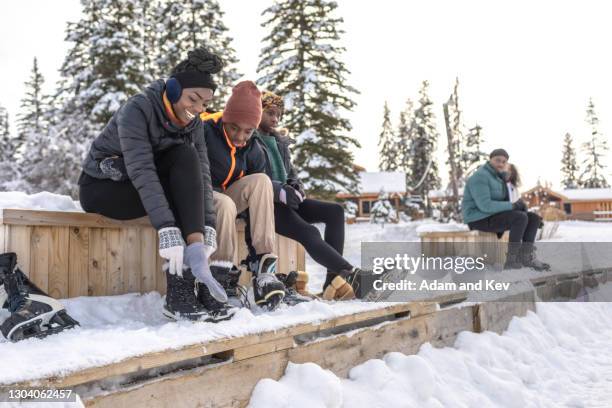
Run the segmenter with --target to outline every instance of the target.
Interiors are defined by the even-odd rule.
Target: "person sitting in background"
[[[508,189],[509,195],[509,201],[513,203],[519,200],[521,197],[520,193],[518,189],[521,183],[520,178],[517,167],[513,163],[508,163],[508,168],[506,180],[506,184]]]
[[[204,123],[204,139],[207,146],[213,189],[213,198],[217,219],[218,249],[211,259],[211,268],[214,276],[229,284],[231,279],[226,280],[225,276],[236,275],[233,263],[238,251],[237,233],[235,225],[237,215],[248,210],[249,227],[256,256],[248,260],[248,268],[253,274],[253,290],[256,304],[271,309],[275,308],[285,296],[285,286],[275,277],[277,258],[274,254],[275,227],[272,184],[269,177],[265,174],[265,156],[259,145],[252,140],[252,135],[259,125],[262,116],[261,93],[252,81],[243,81],[236,85],[222,112],[212,113],[203,113],[199,116]],[[226,290],[234,290],[225,284]]]
[[[534,242],[541,219],[537,214],[528,211],[526,203],[520,198],[511,203],[506,180],[507,175],[506,168],[509,157],[508,153],[503,149],[495,149],[491,153],[487,162],[479,168],[467,181],[462,202],[462,212],[464,221],[471,230],[499,233],[509,231],[508,250],[504,269],[516,269],[524,266],[539,270],[549,270],[549,265],[536,259]]]
[[[322,298],[329,300],[349,299],[362,296],[359,287],[361,275],[367,273],[349,263],[342,255],[344,246],[345,224],[343,207],[336,203],[307,198],[303,186],[291,161],[289,147],[294,141],[288,137],[285,130],[281,131],[277,129],[284,111],[283,98],[271,92],[265,92],[262,97],[262,105],[263,113],[261,122],[253,138],[265,153],[265,171],[271,179],[274,189],[274,207],[275,229],[278,234],[294,240],[303,245],[307,253],[318,263],[327,268],[327,275],[324,283]],[[321,223],[325,225],[324,240],[317,227],[313,223]]]

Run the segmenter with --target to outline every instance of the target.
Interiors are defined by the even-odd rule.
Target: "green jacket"
[[[483,166],[479,167],[476,171],[467,181],[464,191],[462,203],[462,209],[463,219],[465,223],[476,221],[504,211],[508,211],[512,209],[512,203],[509,201],[506,183],[500,174],[487,162]]]

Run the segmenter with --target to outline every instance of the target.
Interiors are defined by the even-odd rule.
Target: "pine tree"
[[[583,150],[586,156],[583,163],[584,169],[580,177],[579,185],[583,188],[607,188],[609,185],[604,174],[605,165],[603,162],[608,150],[607,142],[598,129],[599,122],[592,99],[590,99],[588,104],[586,116],[586,121],[590,128],[591,132],[590,138],[587,142],[583,144]]]
[[[346,49],[338,44],[343,31],[340,27],[344,19],[335,16],[336,2],[327,0],[277,0],[262,13],[266,18],[262,25],[270,31],[263,41],[265,45],[261,52],[257,72],[261,75],[257,82],[264,89],[272,91],[284,97],[286,107],[283,124],[296,136],[296,144],[293,150],[296,165],[308,191],[315,196],[332,199],[339,190],[354,192],[358,187],[357,173],[353,166],[352,148],[360,146],[357,140],[347,134],[351,129],[351,124],[343,115],[355,106],[352,95],[357,93],[356,89],[347,84],[346,76],[350,73],[340,58]]]
[[[14,150],[15,150],[13,139],[11,138],[10,127],[9,115],[7,110],[2,106],[0,106],[0,161],[9,161],[13,159]]]
[[[475,123],[475,126],[469,129],[467,134],[465,137],[465,141],[460,162],[463,174],[466,176],[469,169],[476,163],[480,163],[487,158],[487,154],[482,149],[483,139],[481,126]]]
[[[419,91],[419,99],[410,128],[411,138],[410,154],[412,158],[408,184],[411,193],[419,195],[427,200],[427,209],[430,214],[431,210],[431,204],[428,198],[428,192],[431,190],[439,189],[441,183],[438,174],[438,169],[436,161],[434,157],[439,134],[436,128],[436,120],[432,109],[433,103],[428,94],[429,88],[429,82],[424,80]]]
[[[14,154],[17,146],[15,145],[16,139],[11,137],[10,128],[9,115],[7,111],[4,107],[0,106],[0,188],[0,192],[11,188],[7,187],[14,179],[16,177],[18,168],[15,164]]]
[[[385,223],[397,222],[397,212],[389,201],[389,195],[382,189],[379,194],[378,199],[374,204],[370,212],[370,222],[374,224],[380,224],[383,228]]]
[[[15,142],[18,144],[18,154],[23,155],[29,135],[34,134],[40,134],[46,130],[46,118],[45,113],[48,106],[48,98],[43,92],[44,77],[39,70],[37,59],[35,56],[33,63],[30,79],[25,82],[25,95],[21,102],[20,106],[21,110],[18,116],[17,127],[18,137]]]
[[[577,178],[578,168],[576,161],[576,151],[573,144],[573,139],[570,133],[566,133],[564,139],[562,151],[561,170],[562,179],[561,183],[565,189],[574,189],[578,187],[578,182]]]
[[[145,62],[144,53],[140,46],[142,39],[142,32],[140,24],[134,23],[142,21],[140,0],[98,0],[98,4],[101,8],[100,22],[95,28],[91,42],[90,54],[93,61],[93,74],[94,80],[91,85],[82,92],[92,98],[93,107],[91,111],[93,123],[100,130],[105,126],[112,116],[129,97],[141,91],[144,85],[150,81],[150,77],[143,72]]]
[[[222,109],[226,100],[229,96],[233,87],[241,76],[236,67],[238,60],[235,50],[232,46],[233,38],[228,35],[228,27],[223,23],[224,13],[216,0],[191,0],[182,2],[168,1],[158,4],[154,19],[158,20],[157,29],[158,36],[157,43],[158,56],[156,59],[155,76],[159,78],[168,77],[175,66],[187,56],[187,52],[205,45],[209,50],[222,58],[224,67],[220,73],[216,75],[219,86],[216,92],[213,108]]]
[[[379,148],[379,167],[380,171],[385,171],[390,172],[397,171],[398,167],[397,158],[398,160],[398,154],[396,136],[392,128],[390,117],[390,112],[387,101],[385,102],[384,107],[382,130],[379,136],[379,140],[378,144]]]
[[[410,178],[409,176],[412,166],[412,155],[410,150],[412,145],[412,139],[411,126],[414,115],[414,105],[411,99],[408,98],[406,102],[405,107],[400,113],[397,131],[398,157],[397,161],[399,170],[407,174],[407,184]]]

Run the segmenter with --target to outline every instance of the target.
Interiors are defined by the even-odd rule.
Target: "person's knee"
[[[249,182],[254,184],[257,188],[262,188],[267,189],[265,188],[272,190],[272,182],[270,178],[267,174],[263,173],[258,173],[247,176],[248,178],[249,176]]]
[[[333,219],[340,219],[344,220],[344,215],[345,215],[344,211],[344,207],[341,205],[336,203],[332,203],[329,210],[331,215]]]
[[[512,224],[522,224],[527,225],[528,221],[528,217],[527,213],[523,211],[513,210],[511,214],[512,218]]]
[[[304,235],[310,239],[320,239],[321,235],[318,229],[315,225],[311,224],[308,224],[303,227],[304,231]]]
[[[214,199],[215,210],[218,217],[229,217],[235,219],[237,215],[237,209],[235,204],[233,200],[229,196],[222,194],[215,194]]]

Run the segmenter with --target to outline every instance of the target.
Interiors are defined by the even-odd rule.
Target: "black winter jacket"
[[[244,147],[235,147],[226,136],[223,128],[222,111],[214,114],[202,114],[201,118],[203,121],[204,131],[204,135],[207,147],[210,165],[212,183],[214,190],[222,192],[234,182],[244,176],[257,173],[265,173],[266,159],[263,151],[259,145],[251,137]]]
[[[123,168],[126,174],[122,175],[121,180],[130,180],[138,192],[152,224],[157,229],[177,225],[166,198],[155,167],[155,156],[160,153],[176,145],[188,143],[195,147],[198,153],[204,186],[204,198],[205,224],[214,228],[216,224],[216,217],[213,202],[209,160],[203,136],[203,128],[200,120],[194,120],[184,128],[180,128],[171,122],[167,115],[162,98],[165,87],[165,80],[156,80],[142,92],[130,98],[113,116],[106,126],[93,142],[83,164],[83,172],[97,179],[107,179],[111,177],[101,171],[100,163],[104,158],[115,157],[122,164],[114,167]]]

